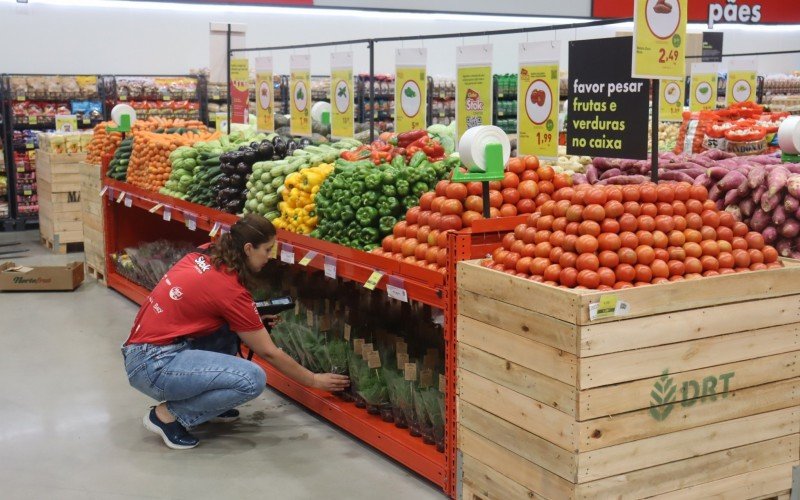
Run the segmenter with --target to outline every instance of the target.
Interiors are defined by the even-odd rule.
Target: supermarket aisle
[[[5,499],[38,498],[80,499],[153,498],[187,499],[218,498],[265,498],[269,499],[348,498],[444,498],[435,488],[269,390],[242,409],[243,419],[235,424],[207,424],[196,431],[202,445],[186,452],[168,450],[155,435],[144,430],[140,422],[150,402],[127,385],[119,350],[137,310],[134,304],[90,279],[74,293],[0,294],[0,310],[6,326],[0,336],[0,478]],[[53,256],[36,244],[38,232],[22,233],[32,256],[16,262],[56,263],[82,259],[82,255]],[[21,234],[0,233],[0,242],[18,240]]]

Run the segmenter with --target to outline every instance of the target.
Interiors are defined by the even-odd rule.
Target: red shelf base
[[[134,302],[140,305],[144,303],[149,295],[150,292],[145,288],[114,272],[110,272],[107,277],[108,286]],[[114,266],[110,262],[108,266]]]
[[[267,383],[271,386],[300,404],[385,454],[444,489],[447,478],[445,454],[437,452],[434,446],[424,444],[420,438],[411,437],[406,429],[400,429],[389,423],[383,422],[378,416],[370,415],[363,409],[356,408],[354,404],[344,402],[329,394],[302,386],[280,373],[255,355],[252,359],[267,373]]]

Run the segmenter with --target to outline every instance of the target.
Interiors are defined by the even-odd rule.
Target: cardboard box
[[[83,262],[72,262],[63,266],[18,266],[13,262],[8,262],[0,265],[0,291],[71,291],[77,288],[84,280],[84,269]]]

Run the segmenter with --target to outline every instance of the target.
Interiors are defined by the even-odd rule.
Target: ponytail
[[[222,234],[211,246],[209,250],[214,267],[219,268],[224,265],[231,273],[236,273],[240,283],[247,288],[251,288],[254,283],[254,276],[247,264],[247,257],[243,247],[248,243],[255,247],[273,240],[276,235],[276,230],[270,221],[260,215],[248,214],[235,223],[231,228],[230,232]]]

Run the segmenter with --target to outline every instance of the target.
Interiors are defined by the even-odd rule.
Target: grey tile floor
[[[75,292],[0,294],[0,499],[209,499],[232,498],[287,499],[335,498],[348,499],[445,499],[436,487],[313,415],[269,389],[242,409],[243,418],[235,424],[207,424],[196,431],[202,445],[190,451],[167,450],[158,437],[142,428],[141,420],[151,401],[128,386],[119,352],[138,307],[122,296],[89,279]],[[82,254],[53,255],[38,244],[38,231],[0,234],[0,242],[21,241],[30,250],[27,257],[13,260],[20,263],[55,264],[84,259]]]

